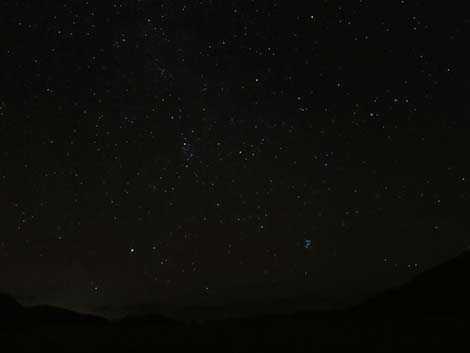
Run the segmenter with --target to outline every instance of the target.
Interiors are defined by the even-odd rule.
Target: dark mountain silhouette
[[[50,306],[43,306],[23,307],[15,300],[13,296],[6,294],[0,294],[0,328],[4,329],[7,328],[10,330],[14,328],[42,326],[41,327],[59,325],[64,326],[72,326],[83,325],[87,326],[94,325],[100,325],[106,323],[106,319],[96,316],[80,314],[72,311]]]
[[[120,325],[133,327],[134,326],[175,326],[181,323],[176,320],[160,315],[136,315],[134,316],[127,316],[117,321]]]
[[[184,322],[157,315],[131,316],[118,320],[106,320],[102,318],[50,307],[39,307],[23,308],[9,295],[0,295],[0,326],[1,347],[13,352],[93,352],[107,350],[118,352],[142,352],[159,349],[166,351],[221,351],[238,352],[307,351],[343,351],[347,349],[360,349],[364,351],[384,352],[401,351],[455,351],[467,346],[467,335],[470,328],[470,305],[469,301],[470,287],[470,253],[465,253],[454,259],[424,272],[401,287],[384,292],[360,304],[350,308],[326,311],[307,311],[290,314],[267,315],[200,322]]]
[[[430,269],[417,276],[399,288],[387,291],[373,298],[368,300],[360,306],[360,310],[383,312],[396,315],[425,315],[429,316],[436,315],[462,315],[470,313],[470,303],[468,299],[470,298],[470,253],[466,252],[455,258],[445,263]]]
[[[9,295],[0,293],[0,322],[4,321],[5,320],[11,320],[16,319],[19,315],[22,309],[21,305],[11,296]]]

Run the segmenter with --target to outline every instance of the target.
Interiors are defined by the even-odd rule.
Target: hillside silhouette
[[[352,348],[377,352],[408,351],[424,350],[434,352],[446,350],[456,351],[467,346],[467,334],[470,328],[469,312],[470,276],[470,253],[465,253],[452,260],[421,273],[399,288],[392,289],[379,294],[358,305],[346,309],[326,311],[308,311],[286,314],[255,316],[242,318],[196,322],[176,320],[160,315],[130,316],[117,320],[109,320],[96,316],[79,314],[67,310],[44,306],[32,307],[23,307],[10,295],[0,293],[0,334],[2,351],[17,352],[99,352],[104,350],[114,352],[145,352],[151,350],[180,351],[256,352],[289,351],[334,352]]]

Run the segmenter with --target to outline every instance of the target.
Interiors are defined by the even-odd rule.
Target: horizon
[[[194,305],[188,305],[165,310],[157,309],[153,303],[139,304],[139,310],[117,311],[107,309],[84,311],[80,309],[43,303],[28,304],[28,300],[25,301],[9,293],[0,293],[15,300],[25,309],[41,307],[55,309],[61,309],[83,315],[98,317],[111,321],[118,321],[128,318],[163,317],[182,322],[188,321],[193,322],[215,321],[235,319],[247,319],[268,316],[281,316],[305,313],[328,313],[346,311],[353,308],[360,307],[370,301],[395,290],[399,290],[412,283],[422,274],[426,275],[456,262],[460,257],[470,257],[470,247],[462,252],[411,276],[402,282],[395,285],[352,298],[333,301],[324,298],[328,305],[322,305],[317,302],[318,298],[304,294],[302,298],[280,298],[270,303],[264,303],[253,301],[236,301],[224,304]],[[300,300],[309,300],[309,305],[301,304],[293,305],[293,301]],[[143,308],[153,308],[148,311]]]

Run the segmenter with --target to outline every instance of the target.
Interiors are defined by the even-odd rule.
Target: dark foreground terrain
[[[427,351],[435,352],[467,350],[470,343],[470,254],[466,253],[449,262],[425,272],[400,288],[383,293],[357,306],[344,310],[324,312],[301,312],[290,315],[279,315],[212,321],[203,323],[181,322],[158,316],[130,317],[117,321],[108,321],[102,318],[78,314],[65,310],[49,307],[23,307],[8,295],[0,295],[0,352],[127,352],[168,351],[267,352],[279,351],[344,352],[353,349],[378,352]]]

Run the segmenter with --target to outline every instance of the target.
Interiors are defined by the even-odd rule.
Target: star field
[[[0,114],[0,205],[1,209],[0,264],[4,269],[0,289],[31,300],[93,311],[123,311],[138,305],[172,306],[224,304],[239,300],[264,301],[305,296],[341,297],[358,295],[400,282],[427,266],[469,247],[467,207],[470,201],[467,121],[469,116],[466,33],[470,18],[463,10],[419,1],[318,1],[310,5],[263,1],[127,1],[61,1],[46,5],[5,0],[0,9],[2,40]]]

